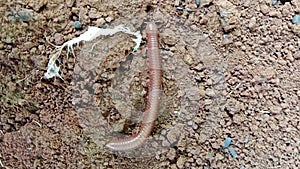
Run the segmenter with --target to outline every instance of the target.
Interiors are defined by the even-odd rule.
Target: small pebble
[[[11,13],[9,17],[9,20],[19,22],[30,22],[28,21],[32,20],[33,16],[33,10],[23,9],[21,9],[15,13],[13,12],[9,12]]]
[[[224,149],[229,147],[229,145],[230,145],[232,140],[230,139],[232,138],[227,138],[229,137],[225,138],[223,147]]]
[[[279,0],[274,0],[272,4],[272,6],[273,6],[277,5],[278,1]]]
[[[114,18],[110,16],[109,16],[105,18],[105,21],[109,23],[114,20]]]
[[[200,0],[195,0],[195,2],[198,8],[200,5]]]
[[[59,45],[64,43],[64,35],[60,33],[55,33],[54,36],[54,40],[55,44]]]
[[[82,29],[82,25],[79,21],[75,21],[74,23],[75,29]]]
[[[187,8],[183,11],[189,12],[189,13],[193,12],[193,10],[189,8]]]
[[[176,164],[178,168],[184,168],[184,164],[186,160],[185,157],[181,156],[177,159],[177,160]]]
[[[217,160],[223,160],[224,158],[224,156],[222,154],[218,153],[217,153],[215,157]]]
[[[212,89],[208,89],[210,88],[206,89],[206,91],[205,91],[207,96],[211,98],[214,98],[216,95],[215,91]]]
[[[237,154],[234,148],[230,146],[231,147],[228,147],[229,152],[233,158],[237,158],[238,155]]]
[[[189,13],[193,12],[193,10],[189,8],[177,7],[176,8],[177,10],[189,12]]]
[[[249,137],[247,135],[244,140],[244,142],[246,145],[249,141]]]
[[[177,10],[181,10],[181,11],[185,8],[181,7],[176,7]]]
[[[285,140],[285,144],[288,145],[292,144],[291,143],[291,140]]]
[[[300,22],[300,15],[295,15],[292,20],[292,23],[295,24],[299,24]]]

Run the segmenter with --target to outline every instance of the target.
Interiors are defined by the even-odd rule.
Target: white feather
[[[88,30],[82,34],[78,37],[72,39],[66,42],[62,45],[60,46],[56,46],[57,51],[50,59],[47,66],[47,70],[45,74],[44,74],[46,78],[58,77],[62,79],[63,81],[63,79],[59,73],[60,69],[55,63],[57,59],[58,59],[63,48],[67,46],[67,53],[71,52],[70,51],[71,49],[72,54],[75,56],[73,48],[73,45],[77,44],[77,45],[82,41],[91,41],[95,39],[100,36],[109,36],[113,35],[118,32],[122,32],[128,34],[136,36],[136,39],[132,39],[136,44],[134,48],[133,47],[133,52],[137,51],[139,47],[142,40],[142,37],[140,31],[134,32],[130,31],[130,29],[126,27],[123,26],[125,25],[119,25],[112,29],[105,29],[92,26],[88,27]]]

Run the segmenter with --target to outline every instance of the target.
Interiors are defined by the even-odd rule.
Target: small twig
[[[193,12],[193,10],[189,8],[177,7],[176,8],[177,10],[189,12],[189,13]]]
[[[35,75],[35,73],[31,73],[30,75],[26,76],[22,79],[16,81],[16,83],[19,83]],[[37,72],[38,72],[38,70],[34,71]],[[32,72],[32,71],[31,70],[31,72]]]
[[[2,162],[0,158],[0,167],[4,167],[3,163]]]
[[[234,5],[238,6],[236,5],[238,5],[235,1],[231,0],[227,0]]]
[[[241,85],[241,83],[238,83],[234,88],[234,90],[237,90]],[[232,90],[227,94],[230,95],[233,93],[233,90]]]
[[[32,122],[36,124],[37,126],[41,128],[42,126],[40,123],[34,120]]]
[[[48,43],[54,47],[56,48],[57,46],[50,42],[46,35],[44,33],[43,35]]]

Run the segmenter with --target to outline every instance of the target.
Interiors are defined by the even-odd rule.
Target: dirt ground
[[[0,168],[151,168],[201,168],[205,169],[230,168],[246,169],[265,168],[300,169],[300,23],[293,23],[292,19],[300,12],[300,0],[283,0],[276,3],[272,0],[201,0],[198,6],[194,0],[156,0],[152,1],[132,0],[118,0],[114,1],[102,0],[39,0],[5,0],[0,2],[1,25],[0,32],[0,106]],[[146,50],[145,23],[154,20],[159,27],[161,55],[163,64],[163,93],[161,109],[154,129],[145,146],[131,152],[116,153],[106,149],[105,145],[111,138],[139,132],[140,118],[144,110],[147,98],[148,78]],[[48,79],[44,77],[49,59],[57,51],[53,45],[60,45],[86,31],[90,25],[105,28],[113,28],[122,24],[134,31],[141,31],[144,40],[136,53],[131,52],[135,44],[132,36],[120,33],[113,36],[103,37],[75,46],[75,56],[68,54],[65,48],[56,64],[60,66],[62,79],[58,77]],[[75,21],[82,23],[82,28],[75,28]]]

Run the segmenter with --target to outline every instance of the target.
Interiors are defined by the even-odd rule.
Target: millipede
[[[110,141],[106,146],[108,148],[114,151],[126,151],[131,150],[137,148],[142,145],[149,136],[150,136],[155,124],[155,120],[157,119],[159,108],[161,100],[162,82],[162,66],[159,47],[158,34],[158,30],[156,24],[152,22],[148,22],[146,28],[147,50],[147,54],[149,65],[148,69],[149,73],[148,95],[147,98],[146,109],[143,115],[140,132],[136,134],[122,138],[116,138]]]

